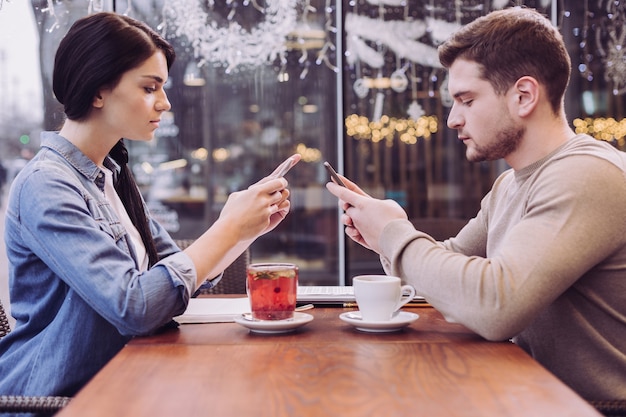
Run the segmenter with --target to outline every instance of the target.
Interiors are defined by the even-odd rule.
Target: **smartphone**
[[[288,158],[279,165],[270,175],[270,177],[277,178],[283,177],[295,164],[295,157],[291,156]]]
[[[337,173],[334,169],[330,164],[329,162],[325,161],[324,166],[328,172],[333,181],[337,184],[341,186],[346,187],[345,183],[341,180]]]

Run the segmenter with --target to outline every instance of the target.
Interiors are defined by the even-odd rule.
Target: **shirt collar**
[[[70,165],[78,172],[94,183],[100,177],[101,171],[99,167],[72,143],[56,132],[44,131],[41,135],[41,147],[51,149],[58,153]],[[114,182],[120,170],[119,165],[111,158],[107,156],[104,161],[104,166],[113,172]]]

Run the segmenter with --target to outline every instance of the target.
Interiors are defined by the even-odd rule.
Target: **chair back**
[[[250,252],[247,248],[233,263],[224,270],[224,274],[221,280],[212,288],[208,288],[201,286],[198,290],[195,295],[204,294],[246,294],[246,273],[247,267],[250,262]],[[189,239],[175,239],[175,243],[183,250],[189,246],[195,240]]]
[[[610,400],[590,401],[590,404],[598,411],[603,415],[607,417],[626,417],[626,400],[622,399],[620,400]]]
[[[11,331],[7,315],[2,303],[1,299],[0,301],[0,338],[4,337],[6,335]]]
[[[246,249],[230,266],[225,269],[222,279],[218,282],[216,286],[205,291],[205,293],[212,294],[246,294],[247,267],[250,262],[250,254],[249,249]]]
[[[52,396],[31,396],[9,395],[0,395],[0,414],[9,413],[33,413],[39,415],[53,415],[67,405],[70,401],[72,397]],[[6,312],[0,299],[0,338],[4,337],[11,331]]]

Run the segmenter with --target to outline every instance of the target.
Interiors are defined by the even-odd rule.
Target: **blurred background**
[[[344,238],[336,200],[323,187],[328,179],[321,163],[326,160],[374,196],[393,199],[403,206],[416,226],[441,240],[451,236],[478,210],[481,197],[488,191],[495,177],[508,167],[503,162],[467,163],[464,146],[445,124],[451,101],[447,91],[446,73],[437,61],[436,47],[458,27],[490,11],[519,4],[538,9],[552,20],[565,38],[574,65],[565,109],[573,127],[623,149],[626,126],[624,119],[626,11],[624,2],[609,0],[537,0],[533,1],[467,0],[0,0],[0,180],[3,217],[6,193],[15,175],[38,150],[41,130],[58,130],[63,120],[62,110],[51,93],[51,73],[57,44],[75,19],[106,9],[148,22],[174,45],[178,55],[166,88],[172,107],[151,143],[128,142],[133,170],[151,211],[176,238],[195,238],[216,219],[228,194],[258,181],[290,154],[299,152],[304,158],[287,176],[292,190],[292,213],[275,231],[259,239],[251,248],[252,261],[291,261],[299,264],[302,285],[349,285],[356,274],[382,272],[377,256]],[[0,255],[0,298],[8,305],[5,250],[2,241]]]

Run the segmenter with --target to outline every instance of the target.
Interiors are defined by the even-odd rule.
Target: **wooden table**
[[[447,323],[438,312],[429,307],[409,309],[421,315],[419,319],[401,332],[382,334],[360,332],[337,318],[345,309],[317,307],[307,312],[314,315],[314,320],[293,333],[278,335],[257,335],[234,323],[188,324],[162,334],[133,340],[94,378],[58,416],[62,417],[81,416],[185,417],[192,416],[246,417],[313,416],[335,417],[368,416],[382,417],[396,416],[601,416],[593,408],[515,345],[507,342],[499,343],[487,342],[460,325]]]

